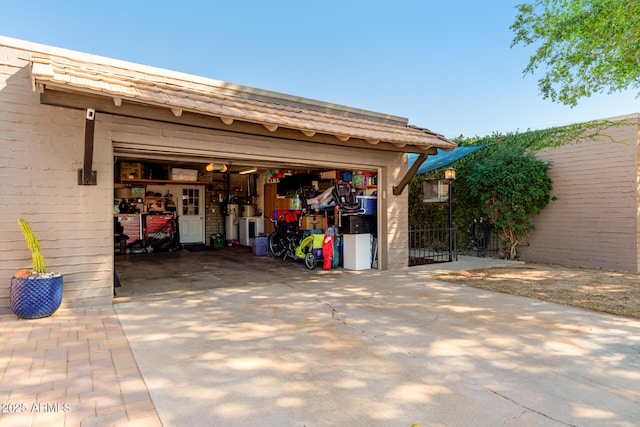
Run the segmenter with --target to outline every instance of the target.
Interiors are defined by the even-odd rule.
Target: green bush
[[[496,149],[488,151],[482,162],[477,162],[471,169],[471,173],[468,179],[468,190],[471,196],[479,198],[481,214],[489,219],[500,239],[505,245],[508,252],[509,259],[515,259],[517,255],[517,247],[526,242],[529,234],[534,228],[531,218],[533,214],[538,214],[550,202],[551,180],[548,175],[549,163],[536,159],[532,152],[527,152],[523,147],[503,145]]]
[[[457,170],[457,179],[453,184],[453,221],[458,227],[458,247],[462,249],[471,249],[471,243],[468,237],[474,219],[483,217],[489,221],[502,242],[509,258],[517,258],[517,247],[525,242],[529,234],[533,230],[532,215],[539,213],[551,199],[551,181],[547,174],[550,164],[536,159],[533,153],[535,149],[558,145],[558,130],[548,130],[502,135],[498,134],[481,138],[459,138],[455,140],[460,146],[481,145],[485,147],[449,165]],[[409,198],[410,226],[417,228],[433,228],[448,226],[448,205],[444,203],[423,203],[423,181],[427,178],[443,178],[440,170],[414,177],[409,188]]]

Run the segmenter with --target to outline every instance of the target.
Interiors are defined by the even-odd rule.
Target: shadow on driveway
[[[174,284],[143,298],[124,300],[115,307],[163,424],[175,426],[201,425],[238,426],[272,425],[437,426],[553,425],[598,426],[630,426],[639,424],[640,321],[430,280],[430,272],[418,270],[356,272],[309,270],[292,261],[267,280],[256,270],[239,271],[247,282],[231,282],[223,271],[216,270],[216,259],[208,259],[200,271],[179,270],[157,274],[172,276]]]

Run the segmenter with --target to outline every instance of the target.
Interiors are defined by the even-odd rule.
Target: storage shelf
[[[147,179],[120,179],[120,184],[141,184],[145,185],[148,184],[171,184],[194,185],[208,185],[214,183],[224,183],[224,181],[185,181],[169,180]]]

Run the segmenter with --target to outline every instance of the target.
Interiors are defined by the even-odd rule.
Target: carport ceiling
[[[34,89],[41,93],[41,102],[49,104],[74,108],[92,108],[100,112],[161,121],[235,131],[241,126],[244,132],[290,139],[393,151],[435,154],[437,149],[452,150],[457,146],[442,136],[426,129],[409,126],[407,119],[270,92],[109,59],[74,53],[73,58],[43,54],[33,54],[31,64],[31,73]]]

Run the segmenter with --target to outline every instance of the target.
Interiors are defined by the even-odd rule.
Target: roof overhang
[[[31,60],[31,73],[34,89],[41,93],[41,99],[46,100],[45,92],[63,92],[71,96],[88,97],[102,102],[104,107],[101,111],[118,114],[142,106],[168,111],[172,122],[181,123],[185,115],[215,118],[216,126],[232,130],[234,125],[240,123],[258,125],[262,131],[275,136],[286,135],[301,140],[357,146],[394,151],[436,154],[437,148],[447,151],[455,150],[456,145],[441,135],[422,128],[407,125],[406,119],[280,94],[225,83],[149,67],[128,67],[122,61],[106,61],[96,62],[42,53],[33,53]]]

